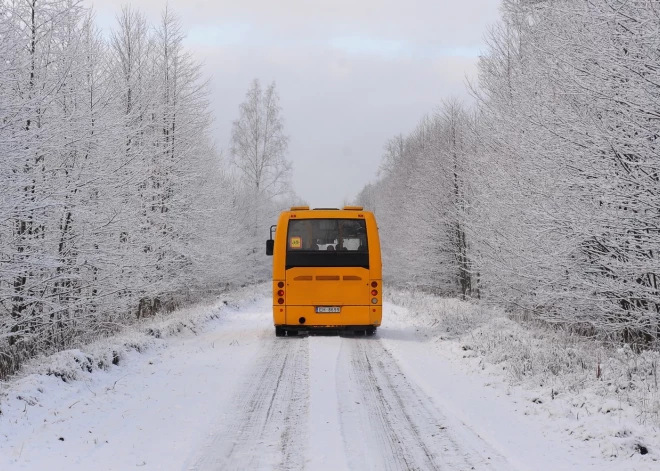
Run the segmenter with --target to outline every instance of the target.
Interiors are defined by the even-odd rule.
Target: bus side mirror
[[[270,239],[266,241],[266,254],[267,256],[271,256],[273,255],[274,245],[274,240],[272,239]]]

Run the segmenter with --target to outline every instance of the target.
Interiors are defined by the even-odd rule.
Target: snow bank
[[[42,392],[43,376],[49,376],[65,382],[77,381],[98,370],[107,370],[112,366],[120,365],[133,352],[141,352],[162,346],[160,340],[187,331],[196,333],[205,328],[205,324],[212,320],[221,318],[222,314],[228,310],[239,310],[244,306],[264,297],[270,293],[270,283],[256,286],[250,286],[221,295],[215,301],[202,303],[170,313],[157,315],[125,328],[122,332],[112,337],[100,339],[92,343],[46,356],[34,358],[25,364],[19,374],[6,383],[0,383],[0,421],[8,408],[22,407],[24,401],[29,405],[35,405]]]
[[[585,441],[593,441],[604,457],[636,457],[655,461],[660,455],[660,392],[658,380],[660,353],[651,351],[635,353],[627,346],[608,345],[532,322],[521,322],[508,318],[504,312],[453,299],[442,299],[425,293],[392,290],[387,300],[407,309],[408,321],[422,331],[429,341],[437,343],[442,352],[461,360],[466,366],[492,377],[491,386],[505,390],[520,403],[525,414],[554,419],[550,422],[564,432]]]

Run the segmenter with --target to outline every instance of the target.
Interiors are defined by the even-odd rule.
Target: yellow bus
[[[378,230],[374,214],[358,206],[347,206],[342,209],[330,208],[311,209],[307,206],[297,206],[281,213],[277,225],[271,227],[271,233],[266,245],[266,253],[273,256],[273,314],[276,336],[287,336],[305,334],[315,331],[344,331],[360,335],[374,335],[382,319],[382,265]]]

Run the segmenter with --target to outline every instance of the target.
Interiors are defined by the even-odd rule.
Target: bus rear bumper
[[[382,305],[363,305],[361,306],[341,306],[341,313],[316,313],[314,306],[274,306],[274,326],[293,330],[297,327],[299,330],[322,329],[364,330],[366,328],[374,328],[380,326],[382,317]]]

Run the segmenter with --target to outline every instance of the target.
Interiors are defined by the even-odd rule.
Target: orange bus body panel
[[[281,212],[274,237],[273,262],[273,310],[274,326],[284,328],[290,327],[301,328],[340,328],[348,326],[354,327],[374,328],[380,326],[382,319],[382,268],[380,244],[375,216],[370,211],[344,210],[296,210]],[[293,219],[363,219],[366,224],[369,268],[357,267],[294,267],[286,269],[286,263],[289,221]],[[316,313],[317,306],[329,306],[341,308],[339,313]],[[373,290],[377,291],[376,295],[371,294]]]

